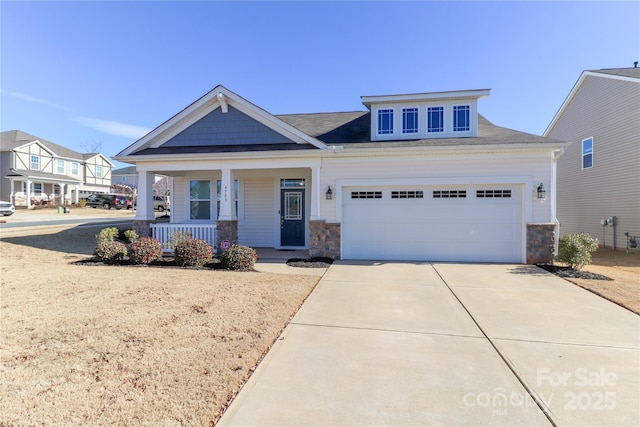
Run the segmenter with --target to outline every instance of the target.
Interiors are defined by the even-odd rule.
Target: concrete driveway
[[[260,425],[281,426],[317,425],[321,426],[510,425],[640,425],[640,317],[536,267],[520,265],[372,262],[340,262],[334,263],[219,422],[220,426]]]

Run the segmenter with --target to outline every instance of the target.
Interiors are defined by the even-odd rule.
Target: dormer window
[[[427,107],[427,132],[431,133],[444,132],[444,107]]]
[[[393,123],[393,109],[379,109],[378,112],[378,135],[384,135],[393,134],[394,130]]]
[[[402,111],[403,125],[402,130],[403,134],[418,133],[418,108],[403,108]]]
[[[468,104],[463,106],[453,106],[453,132],[470,131],[470,113]]]

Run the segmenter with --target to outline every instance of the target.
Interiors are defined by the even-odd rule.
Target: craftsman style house
[[[640,236],[640,68],[619,68],[584,71],[579,78],[543,135],[572,142],[558,164],[558,203],[557,216],[560,223],[560,234],[586,232],[599,239],[601,244],[611,247],[626,247],[628,236]]]
[[[254,247],[309,249],[309,255],[348,259],[511,262],[520,263],[548,261],[553,257],[555,225],[555,164],[566,143],[495,126],[478,113],[478,100],[489,96],[489,89],[361,97],[365,111],[333,113],[273,115],[222,86],[218,86],[113,158],[136,165],[138,176],[139,203],[135,223],[140,234],[152,233],[165,241],[173,230],[182,230],[205,236],[218,249],[235,242]],[[171,223],[155,225],[151,195],[154,174],[173,176]]]
[[[109,193],[113,163],[106,157],[99,153],[82,154],[40,138],[18,130],[0,132],[0,199],[12,201],[15,206],[29,207],[40,204],[53,204],[60,205],[77,202],[81,198],[94,192]]]

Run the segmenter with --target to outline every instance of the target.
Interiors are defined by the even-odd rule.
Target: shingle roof
[[[83,154],[54,143],[44,139],[19,130],[11,130],[11,131],[0,132],[0,151],[11,151],[16,148],[31,142],[37,140],[50,150],[54,152],[57,156],[65,158],[77,159],[81,160],[84,158]]]
[[[624,77],[639,78],[640,80],[640,68],[617,68],[609,69],[587,70],[594,73],[606,74]]]
[[[137,170],[136,166],[130,166],[121,168],[118,169],[112,170],[111,174],[114,175],[133,175],[137,174]]]

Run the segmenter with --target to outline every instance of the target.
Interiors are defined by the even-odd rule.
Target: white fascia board
[[[232,105],[240,111],[277,132],[283,134],[298,144],[309,143],[320,149],[327,149],[326,145],[314,138],[307,135],[239,96],[221,85],[220,84],[203,96],[124,150],[115,157],[127,156],[158,138],[160,138],[149,147],[157,147],[184,130],[214,110],[221,107],[221,101],[218,95],[222,93],[224,103]]]
[[[362,103],[366,106],[378,103],[389,103],[439,100],[454,99],[476,99],[489,97],[490,89],[478,89],[476,90],[463,90],[457,91],[435,92],[411,94],[390,95],[370,96],[361,96]]]
[[[96,155],[88,158],[84,160],[85,163],[92,159],[99,157],[100,157],[113,167],[116,165],[108,158],[101,153],[97,153]]]
[[[26,143],[13,149],[15,151],[21,149],[23,149],[29,146],[34,144],[37,145],[42,149],[47,152],[53,157],[58,157],[54,151],[53,153],[53,151],[38,140],[34,140]]]

